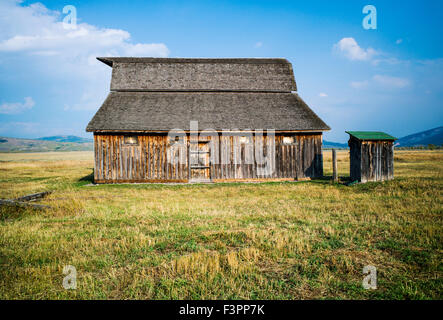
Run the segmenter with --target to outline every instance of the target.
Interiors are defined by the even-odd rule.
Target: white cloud
[[[391,66],[398,65],[402,65],[407,66],[411,64],[411,61],[407,60],[401,60],[394,57],[386,57],[385,55],[385,57],[378,59],[374,59],[370,62],[375,66],[378,66],[382,64],[388,65]]]
[[[367,87],[369,85],[369,81],[365,80],[366,81],[354,81],[350,83],[351,87],[358,89]]]
[[[62,20],[64,16],[61,12],[48,10],[42,3],[24,5],[14,0],[0,0],[0,55],[9,56],[17,63],[24,61],[33,67],[32,72],[37,72],[39,77],[49,77],[55,79],[53,88],[47,89],[54,91],[56,95],[64,95],[64,104],[70,106],[68,110],[95,110],[100,106],[109,89],[110,68],[96,60],[96,56],[134,56],[167,57],[170,52],[166,45],[162,43],[132,43],[130,33],[124,30],[111,28],[104,28],[85,23],[78,23],[76,29],[64,28]],[[77,11],[77,15],[81,20],[81,11]],[[59,79],[65,79],[64,84],[60,83]],[[59,107],[63,109],[63,104]]]
[[[406,78],[396,77],[385,75],[377,75],[372,76],[372,79],[368,80],[360,81],[356,81],[350,82],[350,86],[356,89],[361,89],[366,88],[375,84],[380,85],[385,88],[396,89],[403,88],[407,87],[411,85],[411,81]]]
[[[328,95],[327,94],[322,92],[323,93],[319,93],[319,97],[328,97]]]
[[[351,37],[347,38],[342,38],[339,42],[334,45],[334,49],[347,58],[351,60],[367,61],[371,60],[374,56],[378,54],[374,49],[370,48],[364,49],[360,47],[354,38]]]
[[[405,78],[388,76],[386,75],[373,75],[373,80],[379,84],[389,88],[403,88],[408,86],[411,84],[409,79]]]
[[[401,39],[397,39],[395,43],[397,44],[397,45],[402,43],[403,41],[403,39],[399,38]]]
[[[18,102],[14,103],[4,103],[0,105],[0,113],[3,114],[18,114],[23,112],[23,111],[31,109],[35,104],[35,103],[31,97],[25,97],[23,103]]]
[[[138,43],[134,45],[126,45],[124,49],[127,56],[155,56],[166,57],[169,55],[169,51],[165,44],[161,44],[163,43],[155,44],[156,43],[150,44],[144,44]]]
[[[8,0],[0,3],[0,12],[4,13],[0,18],[0,51],[7,52],[30,52],[35,54],[54,55],[58,53],[72,57],[79,55],[86,55],[92,52],[104,52],[112,50],[118,55],[165,57],[169,55],[169,51],[165,44],[159,43],[131,43],[129,32],[119,29],[102,28],[86,23],[77,24],[76,29],[66,28],[61,20],[62,14],[56,11],[50,11],[43,5],[39,3],[22,7],[15,1]]]

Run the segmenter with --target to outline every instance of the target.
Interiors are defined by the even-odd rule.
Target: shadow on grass
[[[170,183],[166,182],[162,183],[121,183],[97,184],[96,187],[102,188],[147,189],[159,189],[166,188],[170,189],[193,188],[199,188],[203,186],[207,188],[218,188],[249,185],[249,186],[272,185],[279,185],[286,184],[290,185],[297,184],[315,184],[327,186],[327,185],[346,186],[351,182],[350,177],[340,177],[339,182],[334,184],[332,180],[332,176],[324,176],[309,180],[276,181],[243,182],[243,181],[222,182],[210,183]],[[92,173],[78,180],[82,185],[89,184],[93,184],[93,173]]]
[[[29,208],[15,207],[17,206],[3,205],[5,206],[0,206],[0,221],[5,222],[3,221],[14,220],[18,220],[26,216],[34,214],[39,214],[37,213],[42,212],[38,209]]]
[[[309,183],[326,184],[334,184],[332,176],[332,175],[324,175],[326,176],[315,178],[316,179],[305,181]],[[336,185],[340,185],[347,186],[352,182],[349,176],[340,176],[338,181],[339,182],[335,183]]]
[[[78,182],[84,182],[93,183],[94,179],[94,172],[92,171],[91,173],[79,179]]]

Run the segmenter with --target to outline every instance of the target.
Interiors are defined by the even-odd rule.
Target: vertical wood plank
[[[333,175],[333,180],[334,182],[338,182],[337,167],[337,160],[336,149],[332,149],[332,157]]]

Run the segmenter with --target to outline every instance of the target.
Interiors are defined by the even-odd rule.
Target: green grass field
[[[443,225],[442,221],[443,151],[395,151],[395,181],[354,185],[334,184],[328,179],[298,182],[239,183],[200,185],[167,185],[153,184],[89,186],[92,176],[92,152],[13,154],[0,154],[0,198],[12,198],[35,192],[54,190],[43,202],[54,209],[43,210],[0,208],[0,299],[443,299]],[[377,267],[378,288],[373,291],[362,288],[363,268],[366,264]],[[65,290],[62,285],[65,265],[73,265],[77,271],[77,290]],[[339,174],[345,180],[349,170],[348,152],[343,150],[339,155]],[[331,176],[331,151],[325,151],[325,176]]]

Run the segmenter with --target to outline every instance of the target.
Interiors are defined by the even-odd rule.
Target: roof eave
[[[113,61],[111,59],[103,57],[97,57],[96,59],[102,62],[111,67],[113,66]]]
[[[244,63],[274,64],[276,63],[281,64],[290,65],[292,70],[292,64],[285,58],[166,58],[144,57],[97,57],[97,61],[98,60],[112,67],[113,62],[120,63],[233,63],[246,64]]]
[[[129,133],[167,133],[171,131],[169,130],[162,130],[158,129],[150,130],[145,130],[139,129],[141,130],[129,129],[96,129],[86,128],[86,132],[109,133],[113,134],[116,133]],[[302,129],[300,130],[275,130],[276,133],[312,133],[328,131],[331,129]],[[234,131],[236,130],[231,130],[231,132],[250,132],[245,130]],[[184,132],[188,133],[191,131],[189,130],[183,130]],[[217,132],[221,132],[226,129],[221,130],[220,128],[220,130],[216,130]],[[251,131],[255,131],[254,128],[253,130],[249,130]],[[201,131],[205,131],[203,130],[198,130]]]

